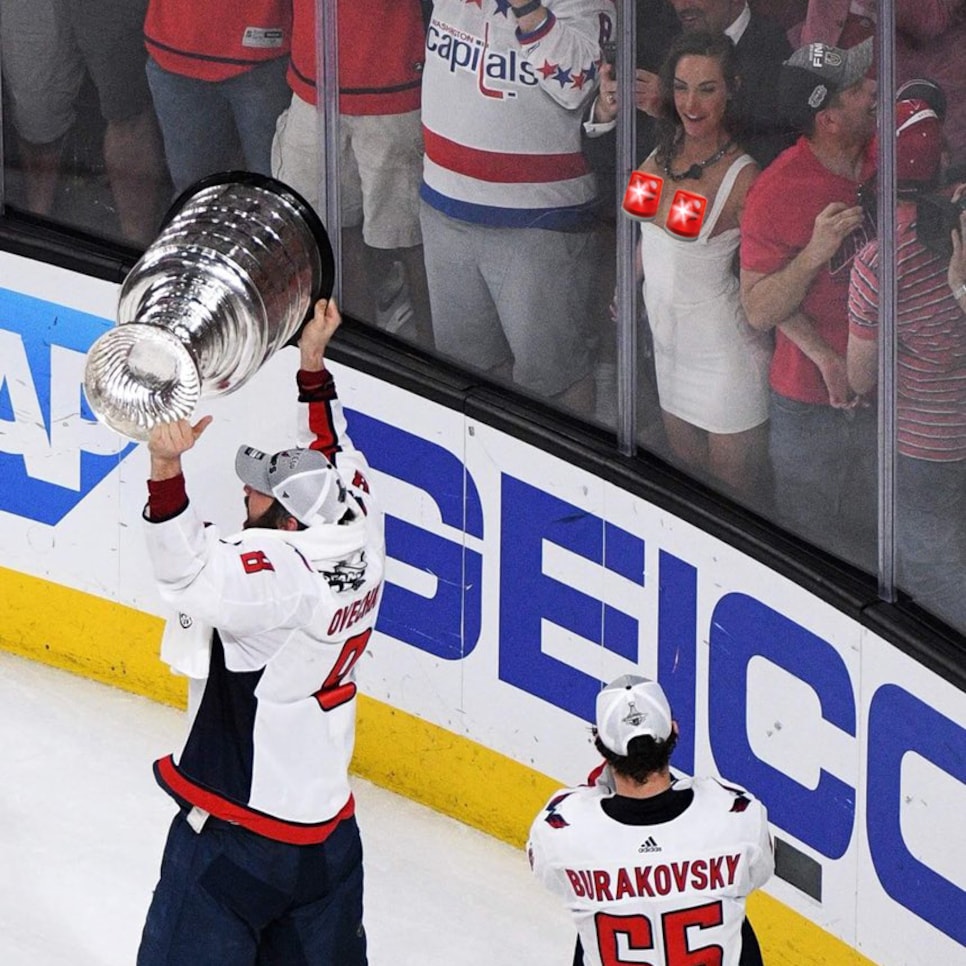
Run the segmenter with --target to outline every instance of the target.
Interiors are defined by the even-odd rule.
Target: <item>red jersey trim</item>
[[[188,498],[186,492],[185,479],[182,473],[174,477],[160,481],[148,480],[148,490],[149,494],[146,517],[150,522],[162,522],[178,516],[188,505]]]
[[[429,159],[443,168],[482,181],[497,183],[544,183],[570,180],[588,175],[589,170],[585,157],[581,152],[565,154],[529,154],[496,152],[476,149],[460,144],[431,131],[423,126],[425,154]]]
[[[299,370],[297,377],[300,402],[308,403],[308,420],[309,428],[316,438],[310,445],[311,449],[320,450],[330,461],[339,447],[331,410],[331,400],[334,396],[334,381],[329,373],[324,369],[317,372]]]
[[[155,762],[155,773],[160,785],[176,798],[202,809],[218,819],[237,825],[271,840],[297,845],[313,845],[325,841],[342,821],[354,816],[354,798],[351,794],[342,809],[332,818],[322,823],[308,824],[290,822],[273,817],[230,801],[196,784],[181,774],[170,755]]]

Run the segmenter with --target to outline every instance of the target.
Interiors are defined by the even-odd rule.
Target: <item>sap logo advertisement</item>
[[[87,404],[83,390],[83,374],[86,349],[113,322],[28,295],[0,289],[0,498],[0,510],[47,525],[56,525],[96,486],[112,472],[134,445],[99,424]]]
[[[774,830],[812,870],[809,889],[777,881],[769,889],[813,921],[888,965],[917,961],[952,962],[966,941],[966,887],[959,821],[966,803],[966,710],[960,693],[859,626],[727,546],[620,490],[611,494],[620,512],[588,507],[586,473],[424,399],[398,406],[404,391],[340,367],[337,374],[353,437],[377,471],[431,510],[422,516],[405,503],[387,503],[387,545],[395,572],[427,578],[421,583],[397,579],[387,584],[378,629],[402,656],[389,662],[394,682],[417,665],[431,668],[428,688],[442,692],[448,669],[468,668],[485,710],[472,719],[468,736],[498,749],[540,729],[547,744],[587,729],[598,689],[613,667],[657,675],[667,691],[683,734],[673,765],[683,773],[712,770],[749,788],[767,804]],[[136,447],[95,423],[82,398],[83,354],[109,321],[0,289],[0,479],[2,511],[53,527]],[[436,707],[407,693],[398,706],[434,721]],[[558,765],[544,748],[528,761],[548,773]],[[788,741],[797,734],[798,745],[777,753],[766,742]]]

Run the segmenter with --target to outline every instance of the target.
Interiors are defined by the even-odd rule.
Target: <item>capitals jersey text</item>
[[[427,33],[422,105],[425,150],[423,199],[448,216],[484,225],[572,230],[587,228],[596,191],[595,181],[581,150],[581,111],[598,84],[601,41],[610,39],[615,19],[612,0],[543,0],[547,15],[544,24],[530,34],[521,34],[508,0],[436,0]]]

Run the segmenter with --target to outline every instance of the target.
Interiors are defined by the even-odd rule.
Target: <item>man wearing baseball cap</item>
[[[155,762],[156,779],[180,807],[171,827],[137,958],[139,966],[189,962],[201,966],[238,962],[365,965],[367,958],[362,916],[362,850],[347,773],[356,730],[354,668],[374,628],[381,596],[385,552],[381,513],[370,492],[368,463],[347,435],[345,417],[324,361],[326,347],[342,319],[334,303],[321,301],[299,338],[300,368],[297,374],[301,446],[269,454],[245,445],[237,452],[235,467],[244,485],[247,518],[240,534],[224,537],[203,522],[188,499],[181,461],[206,430],[211,418],[158,425],[149,436],[151,475],[144,523],[149,554],[162,599],[179,614],[166,628],[160,656],[176,671],[189,677],[190,731],[181,752]]]
[[[962,241],[966,231],[966,183],[953,190],[954,203],[938,192],[945,153],[942,121],[943,93],[920,80],[901,92],[925,95],[896,100],[896,165],[897,193],[894,232],[896,285],[895,324],[896,433],[895,520],[898,583],[915,601],[957,628],[966,628],[966,451],[966,255]],[[849,304],[850,322],[847,362],[850,383],[856,392],[873,396],[878,382],[879,364],[880,248],[876,238],[858,253],[852,267]]]
[[[786,117],[802,132],[800,138],[763,171],[749,192],[741,219],[741,292],[749,324],[761,330],[775,330],[775,347],[770,372],[769,440],[779,518],[783,525],[853,564],[874,570],[876,546],[876,414],[849,390],[845,369],[849,269],[855,254],[875,229],[859,201],[859,188],[873,173],[876,105],[876,83],[868,77],[873,55],[871,38],[848,51],[814,42],[796,50],[783,66],[780,95]]]
[[[668,766],[679,732],[660,684],[637,675],[624,675],[603,688],[596,701],[595,745],[605,760],[583,786],[557,791],[534,820],[527,849],[534,873],[550,890],[561,897],[573,915],[578,934],[574,963],[595,966],[616,962],[619,948],[628,951],[626,961],[646,961],[654,966],[673,966],[683,950],[697,959],[702,948],[712,949],[722,966],[760,966],[762,961],[757,939],[745,915],[745,897],[768,880],[775,867],[765,808],[747,792],[712,778],[676,779]]]

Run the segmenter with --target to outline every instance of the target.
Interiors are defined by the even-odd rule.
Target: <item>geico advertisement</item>
[[[683,731],[674,766],[683,773],[714,772],[750,788],[769,807],[781,871],[766,891],[882,965],[962,961],[966,932],[966,857],[960,818],[966,811],[966,696],[814,597],[735,550],[623,491],[473,420],[342,366],[333,365],[353,436],[377,472],[373,476],[387,513],[387,584],[377,634],[359,666],[360,686],[373,697],[452,730],[566,782],[580,781],[595,759],[588,730],[599,682],[635,668],[661,679]],[[83,353],[112,315],[110,285],[66,307],[39,294],[50,270],[6,256],[0,300],[0,535],[0,565],[155,610],[138,531],[146,467],[145,452],[96,425],[82,400]],[[229,530],[242,516],[240,487],[230,472],[234,446],[243,441],[264,448],[288,444],[295,354],[285,349],[239,392],[203,408],[216,411],[216,422],[185,466],[189,492],[207,516]]]

